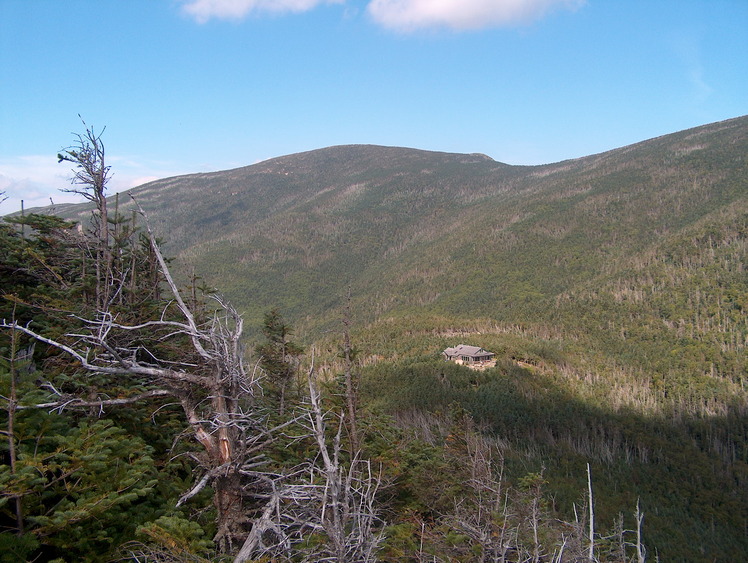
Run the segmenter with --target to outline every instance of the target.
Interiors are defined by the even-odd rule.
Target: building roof
[[[455,347],[445,349],[444,352],[447,356],[454,356],[458,355],[473,356],[496,355],[492,353],[487,351],[482,348],[468,345],[461,344]]]

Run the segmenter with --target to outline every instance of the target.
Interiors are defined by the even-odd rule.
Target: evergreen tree
[[[285,321],[278,309],[273,309],[264,315],[263,333],[266,341],[256,348],[256,352],[260,357],[260,365],[268,376],[270,383],[277,392],[279,399],[279,413],[284,414],[286,393],[289,385],[298,369],[299,357],[303,353],[303,349],[298,345],[290,340],[292,329]]]
[[[5,437],[0,446],[0,561],[63,558],[72,561],[99,561],[113,557],[119,544],[132,538],[138,525],[144,524],[163,506],[164,498],[158,491],[154,448],[146,441],[154,437],[147,425],[129,432],[116,417],[106,416],[100,405],[86,408],[94,413],[93,419],[65,408],[77,393],[90,398],[105,389],[108,396],[122,396],[134,382],[116,384],[101,375],[84,376],[54,348],[34,345],[35,341],[19,330],[0,331],[0,426]],[[81,327],[80,316],[86,313],[88,279],[85,273],[85,234],[71,223],[56,217],[33,214],[9,219],[0,226],[0,317],[5,325],[31,327],[46,338],[58,338]],[[131,418],[150,416],[137,407],[126,413]],[[50,402],[54,404],[47,408],[36,408]]]

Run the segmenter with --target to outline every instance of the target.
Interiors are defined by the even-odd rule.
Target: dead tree
[[[595,526],[593,494],[590,465],[588,462],[587,465],[588,493],[589,519],[589,537],[588,558],[591,563],[594,563],[595,559],[594,553],[595,549]]]
[[[235,559],[236,563],[268,557],[275,561],[289,559],[299,561],[374,562],[384,537],[382,532],[383,522],[377,513],[376,496],[382,482],[381,475],[375,472],[370,461],[356,458],[346,464],[341,457],[341,443],[344,415],[340,415],[332,444],[328,444],[326,416],[322,409],[320,393],[310,374],[309,387],[309,403],[304,417],[307,436],[313,439],[317,447],[317,456],[277,481],[263,511],[253,524],[252,530]]]
[[[105,395],[80,397],[60,393],[50,381],[43,386],[55,396],[46,403],[16,408],[43,408],[62,411],[67,408],[105,409],[166,396],[175,398],[180,405],[194,438],[203,448],[192,457],[198,462],[201,475],[194,487],[181,498],[180,505],[209,485],[213,488],[217,520],[216,541],[221,551],[228,552],[245,539],[252,507],[256,505],[258,496],[265,498],[268,480],[257,470],[263,462],[263,452],[272,439],[272,434],[255,402],[259,380],[245,368],[241,343],[243,324],[242,317],[227,301],[216,295],[210,295],[216,307],[212,315],[199,319],[182,298],[152,232],[148,229],[151,247],[173,299],[164,306],[161,317],[133,325],[118,322],[117,314],[101,309],[94,318],[78,318],[81,328],[58,339],[48,338],[37,332],[32,325],[3,320],[0,327],[23,333],[41,342],[59,349],[70,357],[79,371],[110,376],[121,382],[135,383],[141,391],[115,398]],[[159,351],[168,342],[174,342],[181,355],[179,359],[159,357]]]
[[[112,285],[112,256],[110,242],[110,231],[106,195],[107,186],[110,176],[110,167],[105,164],[105,148],[101,137],[103,131],[97,135],[92,127],[88,127],[81,117],[86,133],[76,135],[76,143],[58,153],[58,162],[71,162],[74,166],[71,182],[74,187],[62,190],[80,195],[95,205],[92,224],[95,240],[94,265],[96,273],[96,306],[101,310],[108,308]]]
[[[518,552],[518,526],[509,501],[509,490],[503,479],[503,459],[496,468],[491,444],[483,437],[470,432],[466,437],[468,463],[471,473],[470,478],[467,482],[468,494],[456,500],[453,513],[446,516],[445,521],[454,529],[458,530],[467,536],[475,547],[481,561],[507,562],[510,555]]]
[[[33,355],[33,344],[26,350],[19,349],[18,334],[14,331],[11,336],[10,347],[10,354],[7,359],[9,368],[10,382],[10,395],[8,399],[7,420],[7,431],[3,432],[7,435],[11,476],[17,472],[16,438],[14,426],[16,412],[18,408],[18,394],[17,389],[19,365],[23,364],[25,360],[30,360]],[[16,532],[19,537],[24,534],[23,497],[18,495],[14,498],[16,522]],[[12,314],[15,319],[15,306]]]

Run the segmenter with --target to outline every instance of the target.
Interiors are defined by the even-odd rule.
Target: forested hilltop
[[[2,383],[4,430],[0,543],[17,557],[102,561],[137,556],[152,561],[286,558],[291,560],[568,561],[739,561],[748,554],[748,371],[745,350],[748,339],[748,116],[665,136],[593,156],[541,166],[510,166],[483,156],[361,145],[334,147],[284,157],[229,171],[164,179],[133,189],[131,197],[89,198],[92,203],[7,219],[2,231]],[[441,350],[462,343],[495,352],[497,365],[479,372],[443,360]],[[80,149],[62,154],[78,172],[94,165],[76,186],[94,194],[103,160]],[[102,142],[88,129],[77,149]]]

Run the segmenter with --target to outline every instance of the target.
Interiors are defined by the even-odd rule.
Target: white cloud
[[[23,208],[28,209],[36,207],[48,206],[52,203],[78,202],[81,198],[73,194],[62,193],[26,178],[16,179],[0,174],[0,192],[4,192],[5,201],[0,202],[0,216],[21,210],[21,204],[23,200]]]
[[[68,171],[61,167],[55,167],[56,161],[54,155],[41,156],[37,155],[0,159],[0,191],[4,193],[7,198],[0,206],[0,215],[20,211],[22,199],[25,208],[29,208],[50,205],[50,196],[54,199],[55,204],[75,200],[72,194],[64,194],[57,189],[69,186]]]
[[[26,210],[35,207],[49,206],[52,202],[56,204],[84,201],[81,196],[61,191],[71,187],[72,170],[68,163],[59,164],[54,155],[30,155],[14,157],[0,158],[0,192],[4,192],[6,200],[0,203],[0,216],[21,210],[21,200]],[[110,156],[107,161],[114,163],[112,176],[108,185],[108,194],[124,191],[156,179],[177,175],[175,169],[161,163],[147,164],[136,159]]]
[[[523,23],[538,19],[557,8],[575,9],[585,4],[587,0],[369,0],[367,8],[369,13],[376,22],[386,27],[403,31],[411,31],[419,28],[440,27],[462,30]],[[305,12],[324,4],[343,4],[347,0],[178,0],[183,4],[182,10],[201,24],[213,19],[240,20],[253,13],[296,13]]]
[[[475,29],[524,23],[541,18],[555,8],[574,9],[581,7],[587,0],[372,0],[368,6],[368,11],[375,21],[386,27],[402,31],[410,31],[421,28],[440,27],[458,30]]]
[[[274,12],[278,13],[289,12],[297,13],[310,10],[321,4],[341,3],[345,0],[182,0],[184,4],[183,11],[202,24],[211,19],[241,19],[253,12]]]

